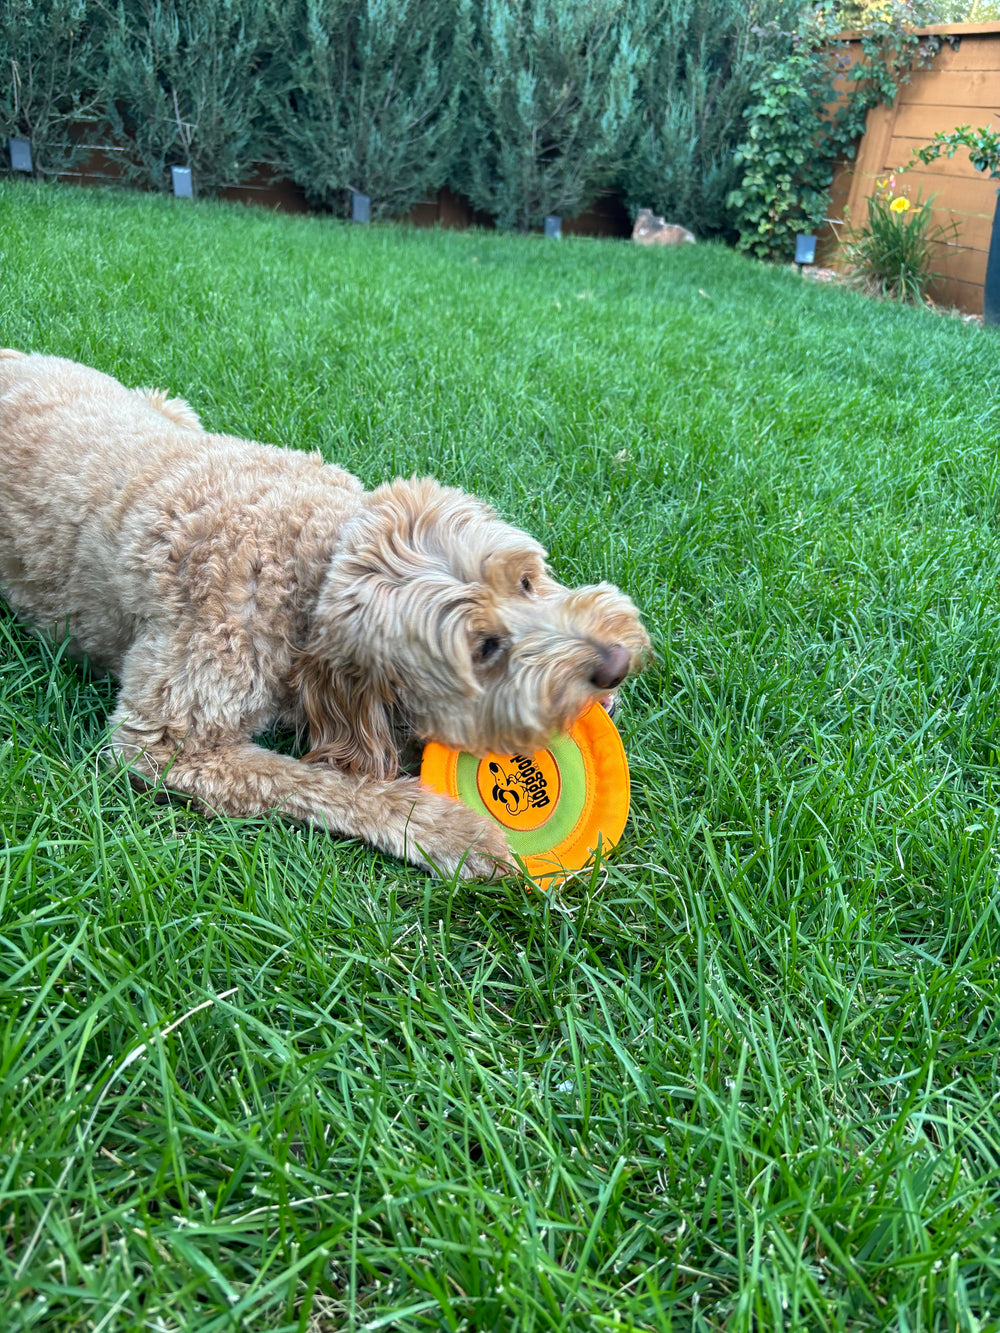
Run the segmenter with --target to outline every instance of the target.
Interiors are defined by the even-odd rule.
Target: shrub
[[[1000,0],[906,0],[906,9],[912,26],[917,27],[939,24],[990,22],[1000,18]],[[894,0],[845,0],[840,7],[844,28],[863,28],[873,19],[887,16],[892,10]]]
[[[782,38],[773,20],[787,18],[790,23],[798,9],[798,0],[765,0],[760,4],[746,4],[744,0],[666,0],[666,5],[656,4],[656,20],[650,15],[645,26],[649,36],[649,59],[638,72],[638,114],[640,129],[623,181],[623,191],[632,210],[644,205],[695,230],[698,234],[735,236],[726,200],[741,178],[734,154],[743,132],[743,115],[751,99],[751,89]]]
[[[638,73],[644,58],[644,34],[632,29],[629,16],[635,5],[618,0],[483,0],[478,19],[469,87],[468,127],[463,168],[456,182],[478,209],[495,216],[498,227],[526,231],[550,214],[573,215],[583,210],[622,171],[635,135],[634,101]]]
[[[267,99],[282,169],[304,188],[311,202],[344,211],[351,188],[371,196],[373,214],[400,214],[438,191],[452,167],[458,145],[461,83],[468,43],[469,0],[298,0],[280,12],[275,33],[276,59]]]
[[[746,131],[736,156],[743,176],[728,200],[739,235],[738,246],[764,258],[790,258],[797,234],[816,230],[826,218],[835,163],[852,158],[864,130],[867,111],[879,102],[891,103],[913,65],[926,61],[929,48],[906,26],[907,4],[893,3],[891,18],[879,18],[861,38],[861,58],[848,70],[843,45],[835,40],[842,24],[838,10],[828,1],[805,14],[793,32],[783,34],[783,53],[755,80],[752,102],[745,113]],[[838,77],[847,83],[846,91],[837,90]]]
[[[191,166],[196,190],[204,195],[244,179],[263,151],[259,68],[267,0],[119,0],[108,44],[109,75],[112,95],[109,117],[111,137],[122,150],[122,171],[126,179],[161,191],[170,188],[170,165]]]
[[[851,274],[853,283],[869,294],[901,301],[924,302],[927,285],[938,275],[932,267],[936,244],[956,242],[957,230],[954,224],[931,226],[931,207],[933,196],[925,205],[919,196],[915,204],[904,195],[895,193],[895,177],[879,182],[877,192],[868,198],[868,218],[864,226],[850,231],[844,241],[842,256]]]
[[[100,21],[85,0],[4,0],[0,8],[0,138],[23,137],[31,142],[34,175],[53,175],[73,167],[91,151],[70,131],[100,118],[106,101],[106,75]]]

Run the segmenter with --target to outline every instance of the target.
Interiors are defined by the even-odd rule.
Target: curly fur
[[[534,749],[643,662],[649,641],[630,600],[608,584],[569,591],[550,578],[543,549],[475,498],[426,478],[397,480],[366,493],[357,479],[320,457],[204,432],[189,405],[155,390],[129,390],[104,374],[58,358],[4,351],[0,353],[0,592],[39,633],[69,638],[71,651],[117,676],[121,687],[112,721],[112,745],[137,780],[160,781],[210,812],[249,817],[274,811],[351,836],[420,865],[471,876],[491,875],[510,853],[498,826],[399,773],[401,736],[412,734],[477,752]],[[252,738],[277,724],[308,734],[309,750],[302,760],[263,749]]]

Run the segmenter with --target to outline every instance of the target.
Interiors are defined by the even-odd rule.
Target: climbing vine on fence
[[[903,26],[904,8],[900,4],[886,17],[877,19],[861,38],[861,57],[851,65],[846,43],[839,39],[840,22],[833,4],[827,2],[805,15],[795,31],[784,34],[784,49],[754,83],[751,104],[745,113],[746,133],[736,153],[743,178],[727,199],[739,234],[738,247],[763,258],[791,258],[797,234],[815,231],[827,215],[835,164],[853,157],[869,110],[879,102],[890,105],[913,68],[928,62],[934,47]]]

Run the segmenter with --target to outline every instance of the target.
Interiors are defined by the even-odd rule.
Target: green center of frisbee
[[[586,801],[586,781],[584,761],[578,746],[568,734],[561,734],[553,737],[547,748],[558,766],[560,783],[559,794],[551,814],[538,827],[523,831],[504,825],[512,850],[522,857],[542,854],[563,843],[573,831],[584,812]],[[456,786],[459,797],[465,805],[490,818],[494,818],[479,794],[477,778],[481,761],[475,756],[464,752],[458,756],[456,767]]]

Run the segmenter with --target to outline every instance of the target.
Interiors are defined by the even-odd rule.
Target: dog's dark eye
[[[520,585],[521,589],[524,593],[529,594],[532,592],[532,583],[530,578],[527,574],[521,577]]]
[[[498,637],[492,636],[487,636],[479,642],[476,652],[476,656],[480,662],[485,662],[491,659],[499,650],[501,646],[501,641]]]

